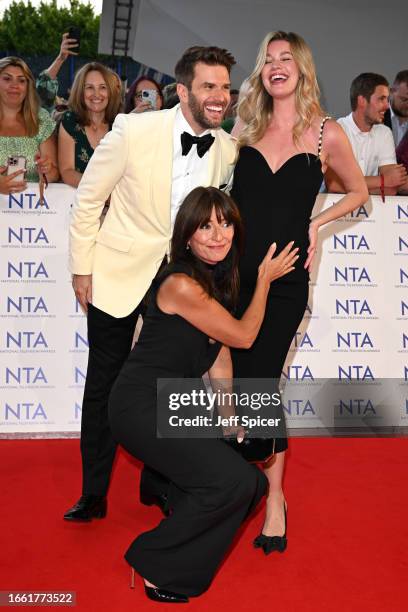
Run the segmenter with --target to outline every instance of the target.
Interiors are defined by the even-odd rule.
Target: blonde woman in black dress
[[[239,120],[232,134],[238,137],[239,153],[231,194],[236,202],[243,220],[246,238],[245,251],[240,263],[241,286],[238,315],[247,307],[256,280],[257,270],[265,249],[271,240],[277,242],[277,252],[292,239],[300,250],[293,274],[274,283],[269,294],[264,321],[257,339],[250,350],[233,350],[234,377],[279,379],[292,340],[303,316],[307,304],[309,272],[317,246],[318,231],[321,226],[348,213],[364,203],[368,197],[367,188],[347,138],[339,125],[324,115],[319,102],[319,90],[311,51],[303,39],[295,33],[272,32],[265,37],[261,45],[254,70],[248,80],[249,92],[240,102],[238,112]],[[286,504],[282,487],[286,439],[276,439],[275,455],[265,470],[269,483],[266,517],[262,532],[253,543],[267,554],[275,550],[282,552],[286,549]],[[348,193],[334,205],[311,219],[312,209],[327,167],[332,168],[341,177]]]

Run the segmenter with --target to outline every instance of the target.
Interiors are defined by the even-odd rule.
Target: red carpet
[[[276,612],[382,611],[385,607],[392,612],[407,611],[406,579],[408,570],[408,488],[407,483],[408,443],[403,439],[292,439],[285,485],[288,504],[288,550],[283,554],[274,553],[267,558],[250,544],[262,525],[262,514],[258,513],[247,526],[218,573],[210,590],[199,598],[192,600],[186,610],[269,610]],[[79,495],[79,442],[75,440],[55,440],[9,441],[1,440],[0,447],[2,502],[0,506],[1,544],[0,590],[77,591],[76,610],[121,612],[159,609],[157,604],[146,599],[139,581],[134,592],[128,588],[129,569],[122,556],[131,540],[141,531],[152,527],[160,518],[159,510],[143,507],[138,501],[139,466],[120,453],[112,481],[107,518],[90,524],[70,524],[62,521],[62,514]]]

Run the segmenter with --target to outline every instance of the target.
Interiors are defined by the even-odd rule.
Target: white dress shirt
[[[370,131],[366,132],[362,132],[356,124],[351,113],[347,116],[337,120],[344,130],[349,139],[356,159],[359,164],[364,176],[377,176],[379,172],[379,167],[390,164],[396,164],[396,158],[394,141],[392,132],[388,127],[381,124],[373,125]]]
[[[174,124],[173,135],[173,156],[172,179],[171,202],[171,227],[173,228],[176,215],[180,206],[186,195],[192,191],[195,187],[202,186],[207,186],[208,178],[208,172],[209,150],[200,158],[197,153],[197,148],[194,143],[188,154],[184,156],[182,154],[181,139],[181,135],[184,131],[196,137],[196,135],[184,116],[180,108],[178,108]],[[199,135],[202,136],[212,131],[206,130]]]
[[[408,118],[405,122],[400,123],[398,116],[394,114],[391,105],[390,107],[390,111],[392,130],[395,143],[395,147],[397,147],[404,136],[408,129]]]

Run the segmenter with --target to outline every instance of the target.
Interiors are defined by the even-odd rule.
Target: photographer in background
[[[36,90],[33,74],[27,65],[22,59],[15,57],[7,57],[0,60],[0,193],[7,194],[23,191],[26,187],[26,181],[39,182],[39,174],[44,175],[49,183],[59,180],[56,145],[53,133],[55,125],[47,111],[41,108]],[[18,156],[25,166],[14,172],[15,162]]]
[[[163,107],[163,95],[161,86],[153,79],[149,77],[142,76],[135,80],[130,87],[126,95],[125,102],[125,114],[132,112],[138,113],[155,110],[161,110]]]

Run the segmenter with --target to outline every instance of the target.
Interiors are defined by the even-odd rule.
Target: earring
[[[189,243],[187,243],[186,250],[190,250],[190,246]]]

